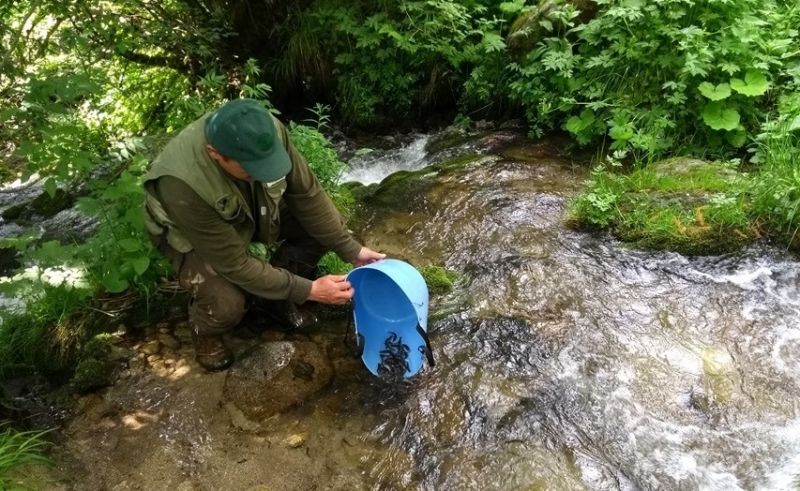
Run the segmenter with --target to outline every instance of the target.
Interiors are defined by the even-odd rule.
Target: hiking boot
[[[218,371],[226,369],[234,362],[234,355],[224,343],[221,335],[203,336],[196,334],[192,329],[192,337],[195,349],[196,357],[196,361],[208,371]]]

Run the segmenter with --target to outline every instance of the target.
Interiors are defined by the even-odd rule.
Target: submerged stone
[[[246,416],[255,420],[259,420],[281,412],[306,400],[328,384],[333,376],[330,361],[323,351],[313,342],[296,342],[280,341],[264,343],[239,361],[229,370],[224,387],[224,398],[236,405]]]
[[[725,403],[731,399],[734,391],[733,370],[734,372],[733,359],[727,351],[713,348],[706,348],[703,353],[703,365],[704,379],[707,389],[707,393],[711,395],[716,402]]]

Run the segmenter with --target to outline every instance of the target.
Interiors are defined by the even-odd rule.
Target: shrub
[[[560,4],[539,18],[540,37],[527,52],[513,56],[504,51],[485,61],[483,72],[496,73],[497,56],[507,58],[507,80],[494,80],[495,90],[485,88],[487,81],[477,85],[486,93],[508,93],[510,99],[523,107],[534,135],[553,128],[563,128],[583,144],[607,138],[612,150],[633,152],[641,157],[652,158],[665,153],[685,153],[723,156],[743,146],[757,131],[780,93],[798,86],[800,79],[794,47],[800,44],[800,7],[794,2],[746,0],[666,0],[658,2],[618,0],[597,0],[598,11],[595,17],[584,24],[571,1]],[[524,7],[523,15],[539,7]]]

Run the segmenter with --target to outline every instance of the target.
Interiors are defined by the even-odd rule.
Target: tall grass
[[[13,469],[26,464],[41,464],[51,462],[43,453],[51,444],[44,438],[48,431],[27,431],[21,432],[7,428],[0,433],[0,489],[6,489],[11,478],[10,474]]]
[[[800,227],[800,138],[794,133],[787,131],[780,131],[771,135],[760,143],[759,152],[764,160],[753,190],[753,209],[759,219],[766,223],[767,227],[775,231],[786,238],[790,244],[796,244]]]
[[[82,308],[87,302],[90,292],[64,285],[55,286],[36,281],[3,284],[11,290],[1,289],[6,295],[25,298],[26,306],[21,309],[0,309],[0,380],[34,371],[45,373],[59,372],[69,367],[74,358],[78,344],[88,331],[86,309]]]

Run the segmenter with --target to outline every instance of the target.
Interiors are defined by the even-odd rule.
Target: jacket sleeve
[[[352,262],[357,257],[362,245],[353,238],[346,229],[344,220],[310,168],[304,157],[300,154],[291,141],[289,134],[285,126],[281,124],[279,129],[282,133],[286,148],[292,162],[292,170],[287,177],[287,189],[284,195],[284,199],[290,210],[309,235],[334,252],[346,261]]]
[[[288,299],[296,303],[301,303],[307,300],[311,287],[311,281],[291,273],[284,269],[275,267],[247,253],[248,245],[237,233],[234,227],[222,220],[215,210],[201,199],[186,183],[175,177],[163,176],[156,181],[158,195],[168,215],[191,244],[194,251],[218,274],[248,292],[267,299]]]

